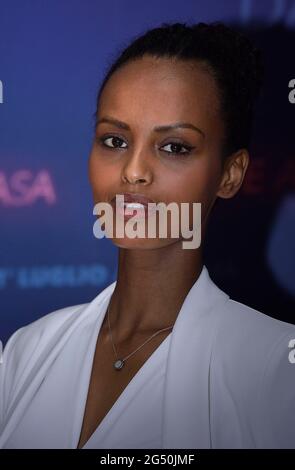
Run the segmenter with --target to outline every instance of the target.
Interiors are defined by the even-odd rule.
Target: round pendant
[[[114,364],[114,368],[117,370],[121,370],[124,365],[124,361],[119,359],[120,360],[117,360]]]

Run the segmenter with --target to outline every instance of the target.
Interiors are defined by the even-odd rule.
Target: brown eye
[[[99,139],[102,144],[106,147],[111,148],[109,149],[120,148],[126,148],[127,146],[127,145],[125,141],[119,137],[117,136],[107,136],[109,137],[104,137]],[[121,144],[123,144],[121,143],[126,144],[126,146],[122,147]]]
[[[165,145],[161,148],[169,147],[168,148],[170,147],[170,151],[168,150],[164,150],[165,152],[170,154],[177,155],[181,154],[182,155],[189,154],[193,147],[185,145],[181,143],[177,142],[172,142],[170,143]],[[182,152],[181,150],[182,148]],[[184,148],[184,152],[183,150]]]

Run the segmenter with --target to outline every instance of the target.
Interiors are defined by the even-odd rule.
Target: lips
[[[155,203],[155,201],[141,194],[135,193],[123,193],[117,195],[124,196],[124,203],[134,203],[141,204],[148,207],[148,204],[151,203]],[[112,200],[111,202],[114,203],[116,202],[116,195]]]
[[[136,210],[136,217],[140,218],[149,217],[155,213],[155,207],[148,205],[154,203],[155,206],[155,201],[147,197],[142,194],[134,193],[123,193],[121,194],[117,194],[118,197],[118,201],[116,201],[116,195],[111,201],[111,203],[116,210],[116,214],[123,215],[125,219],[131,218]]]

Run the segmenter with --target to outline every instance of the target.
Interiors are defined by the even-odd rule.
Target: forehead
[[[213,77],[206,69],[203,64],[177,60],[147,56],[124,65],[113,74],[108,81],[101,96],[98,114],[110,113],[119,119],[128,120],[130,124],[165,124],[178,120],[192,120],[206,128],[216,125],[215,121],[220,119],[219,114],[219,103],[217,86]]]

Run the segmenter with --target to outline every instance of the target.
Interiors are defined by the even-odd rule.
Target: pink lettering
[[[57,199],[55,189],[49,171],[45,170],[41,170],[34,176],[31,170],[22,169],[24,170],[15,171],[9,179],[4,172],[0,172],[0,205],[7,207],[17,207],[33,205],[36,200],[43,199],[48,204],[54,204]]]

